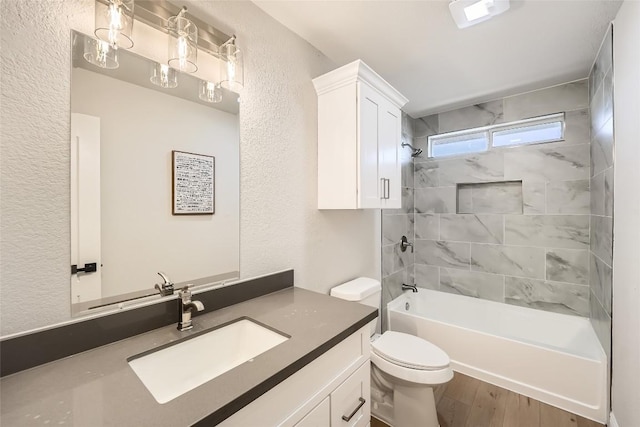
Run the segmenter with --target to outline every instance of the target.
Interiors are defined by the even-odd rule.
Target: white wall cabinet
[[[399,157],[401,140],[401,108],[408,100],[403,96],[363,62],[359,60],[332,71],[313,80],[318,96],[318,209],[401,208],[401,166]]]
[[[364,427],[370,424],[370,326],[367,325],[341,342],[235,414],[219,424],[226,427],[267,426],[296,427]],[[366,400],[361,406],[360,398]],[[343,415],[350,420],[345,421]]]

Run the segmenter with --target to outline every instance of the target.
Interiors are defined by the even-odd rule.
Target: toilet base
[[[437,416],[435,400],[432,387],[416,387],[400,385],[395,385],[393,394],[394,416],[394,427],[412,427],[416,426],[429,427],[439,427]]]
[[[377,418],[394,427],[439,427],[433,386],[403,382],[392,382],[385,373],[372,364],[371,377],[371,398],[372,402],[371,413]]]

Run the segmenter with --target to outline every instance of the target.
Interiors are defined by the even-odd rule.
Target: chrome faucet
[[[166,274],[162,272],[158,272],[157,274],[163,279],[164,283],[162,284],[157,284],[155,285],[155,289],[159,291],[160,295],[163,296],[172,295],[174,292],[174,285],[170,280]]]
[[[195,300],[191,301],[192,294],[191,289],[193,285],[187,285],[178,292],[179,314],[179,320],[177,328],[180,331],[185,331],[190,329],[193,327],[192,320],[192,310],[200,311],[204,310],[204,306],[202,302]]]
[[[408,285],[403,283],[401,287],[403,291],[406,290],[412,290],[412,292],[416,293],[418,292],[417,287],[414,283],[414,285]]]

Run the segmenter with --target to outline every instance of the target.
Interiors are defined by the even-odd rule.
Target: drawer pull
[[[344,415],[342,417],[343,420],[347,422],[349,422],[354,415],[360,410],[365,403],[366,401],[364,398],[360,397],[359,400],[360,403],[359,404],[355,409],[348,417]]]

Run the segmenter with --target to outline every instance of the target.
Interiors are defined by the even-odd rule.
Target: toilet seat
[[[421,370],[437,370],[445,368],[449,366],[450,360],[447,354],[437,346],[421,338],[404,333],[393,331],[387,331],[371,343],[372,351],[382,358],[390,362],[407,368]]]
[[[445,383],[451,380],[453,376],[453,372],[449,365],[450,359],[444,351],[431,343],[418,337],[394,331],[387,331],[378,338],[371,342],[371,362],[384,373],[403,381],[416,384],[428,384],[433,385]]]

